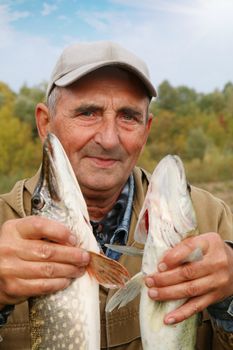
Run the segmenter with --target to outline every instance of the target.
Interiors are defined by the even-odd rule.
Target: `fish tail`
[[[141,291],[141,289],[144,283],[143,274],[144,273],[140,272],[135,275],[126,283],[124,288],[119,289],[111,298],[108,302],[105,310],[106,312],[110,312],[117,307],[120,308],[126,305],[136,297]]]
[[[145,250],[132,246],[121,245],[111,244],[105,244],[105,248],[106,247],[112,250],[120,253],[125,255],[137,257],[135,256],[142,256],[144,251]]]
[[[98,283],[102,285],[107,288],[119,288],[124,286],[126,282],[129,278],[129,274],[126,268],[118,262],[114,260],[109,258],[102,254],[98,254],[94,252],[89,252],[90,256],[90,262],[87,268],[88,273],[98,281]]]

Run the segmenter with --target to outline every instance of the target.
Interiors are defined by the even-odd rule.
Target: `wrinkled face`
[[[60,140],[69,158],[80,185],[84,194],[97,191],[121,190],[137,160],[147,139],[151,120],[147,121],[147,116],[149,100],[144,89],[136,78],[119,69],[113,68],[105,68],[97,71],[81,79],[69,88],[63,89],[57,103],[55,115],[50,119],[49,128]]]

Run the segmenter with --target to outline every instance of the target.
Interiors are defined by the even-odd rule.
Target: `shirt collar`
[[[134,179],[132,173],[122,190],[122,191],[113,207],[102,220],[98,221],[91,221],[93,232],[101,249],[104,251],[107,256],[113,259],[118,260],[121,254],[103,246],[107,243],[114,244],[126,245],[127,241],[131,217],[133,201],[134,189]]]

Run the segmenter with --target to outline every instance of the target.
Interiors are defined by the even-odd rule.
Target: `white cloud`
[[[47,37],[35,36],[22,32],[17,32],[12,25],[12,15],[13,14],[8,6],[2,5],[4,6],[0,6],[0,55],[1,59],[0,72],[0,80],[5,82],[13,89],[17,91],[24,83],[26,83],[31,86],[48,79],[54,64],[62,48],[50,45]],[[18,15],[13,18],[19,17]]]
[[[172,6],[166,12],[165,9],[171,1],[140,0],[124,0],[123,4],[135,6],[130,11],[126,11],[126,7],[119,8],[111,11],[91,9],[79,11],[76,15],[87,23],[87,30],[82,34],[75,30],[64,32],[64,36],[57,39],[59,43],[57,46],[49,42],[48,36],[34,35],[29,32],[19,32],[14,29],[15,21],[27,15],[23,12],[14,14],[7,5],[0,5],[0,55],[1,59],[0,72],[0,79],[8,83],[15,91],[25,82],[32,86],[48,79],[54,64],[63,47],[78,41],[85,41],[110,39],[118,42],[140,56],[148,63],[153,81],[156,86],[163,80],[167,79],[174,85],[187,85],[195,88],[199,91],[210,91],[217,87],[221,88],[227,81],[233,80],[232,61],[233,54],[232,37],[233,24],[230,20],[230,3],[228,3],[228,16],[224,17],[225,12],[224,7],[217,7],[217,0],[193,0],[188,15],[183,13],[190,2],[178,0],[172,2]],[[70,18],[60,17],[60,20],[77,21],[76,17],[72,16]],[[207,1],[212,1],[213,7],[207,7]],[[214,14],[218,13],[218,19],[213,21]],[[155,9],[155,5],[164,9],[159,11]],[[110,0],[120,3],[122,0]],[[200,12],[201,5],[204,10]],[[179,10],[179,15],[174,13]]]
[[[54,5],[51,5],[47,3],[43,3],[43,8],[41,12],[41,13],[43,16],[47,16],[51,14],[53,12],[57,10],[57,5],[53,4]]]
[[[81,11],[76,12],[76,15],[85,22],[91,27],[99,31],[104,31],[108,32],[110,27],[116,23],[116,22],[121,23],[125,23],[126,17],[122,12],[110,11],[97,11],[95,10],[90,12],[90,10],[86,10],[86,11],[83,10]]]
[[[129,7],[132,9],[144,12],[151,12],[155,13],[162,12],[180,15],[191,16],[203,17],[207,19],[211,17],[214,19],[220,18],[220,21],[223,16],[226,20],[230,20],[232,18],[233,4],[233,0],[221,0],[223,1],[215,0],[142,0],[133,0],[135,1],[127,0],[109,0],[111,3]]]
[[[10,7],[6,4],[1,5],[0,3],[0,26],[4,25],[4,23],[9,22],[13,22],[26,17],[30,16],[30,12],[28,11],[10,11]]]
[[[9,42],[12,42],[12,30],[10,25],[11,19],[11,15],[9,9],[10,8],[6,5],[0,5],[0,48],[9,46]]]
[[[221,87],[228,81],[233,79],[233,73],[230,62],[233,56],[233,48],[230,44],[233,26],[232,21],[229,21],[229,14],[223,5],[219,5],[216,0],[175,1],[133,0],[112,0],[112,2],[132,7],[132,11],[103,11],[79,12],[79,16],[96,30],[96,36],[109,38],[122,44],[143,58],[149,65],[153,82],[157,85],[164,79],[168,79],[175,85],[189,85],[201,91],[209,91],[217,86]],[[217,12],[219,16],[218,21],[211,20]],[[231,6],[230,0],[223,0],[228,2],[228,12]]]
[[[57,18],[62,21],[64,21],[69,22],[70,20],[71,19],[67,16],[63,15],[59,15]]]
[[[192,14],[192,15],[198,13],[199,11],[196,6],[195,2],[200,1],[198,0],[191,0],[193,1],[187,0],[143,0],[145,1],[137,0],[132,1],[130,0],[110,0],[110,2],[130,7],[134,9],[139,10],[144,12],[159,11],[172,13],[176,13],[189,15]]]
[[[49,79],[54,63],[61,51],[62,47],[53,47],[44,37],[26,36],[22,36],[15,34],[13,37],[15,41],[15,45],[8,45],[7,51],[4,49],[0,49],[1,62],[0,73],[0,79],[8,84],[13,89],[17,91],[25,83],[30,86],[38,84]]]
[[[26,11],[18,12],[20,11],[11,11],[10,7],[7,5],[0,5],[0,53],[2,49],[3,50],[8,50],[8,48],[12,47],[17,46],[18,40],[18,36],[17,32],[13,29],[12,22],[14,22],[22,18],[29,17],[30,13]],[[0,56],[1,56],[1,64],[4,64],[3,59],[3,55],[5,55],[4,51]],[[0,69],[2,69],[1,66]]]

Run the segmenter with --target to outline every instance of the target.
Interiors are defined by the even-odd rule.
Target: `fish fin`
[[[140,243],[145,244],[145,243],[147,239],[149,227],[149,215],[147,207],[144,211],[142,210],[140,215],[136,227],[134,235],[135,242],[136,241]]]
[[[124,287],[125,283],[129,278],[129,274],[126,268],[118,262],[114,260],[109,258],[102,254],[98,254],[94,252],[89,252],[90,256],[90,262],[87,268],[88,273],[95,278],[98,282],[100,284],[107,288],[115,288]]]
[[[105,244],[106,247],[110,249],[119,253],[120,253],[131,256],[142,256],[144,251],[145,250],[141,249],[131,246],[120,245],[112,244]]]
[[[183,263],[199,261],[203,259],[203,253],[201,247],[197,247],[182,261]]]
[[[106,312],[110,312],[117,307],[120,308],[124,306],[134,299],[140,292],[142,287],[144,283],[143,276],[142,272],[140,272],[135,275],[126,283],[124,287],[118,290],[111,298],[108,302],[105,310]]]

